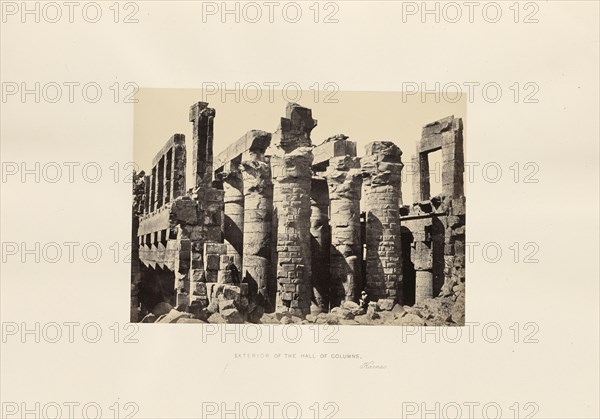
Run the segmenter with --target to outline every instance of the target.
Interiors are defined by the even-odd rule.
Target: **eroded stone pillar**
[[[155,165],[152,169],[150,179],[150,193],[149,212],[152,212],[157,209],[156,202],[156,198],[157,170]]]
[[[224,198],[224,208],[223,235],[227,248],[227,254],[233,261],[238,270],[242,271],[244,223],[244,197],[242,176],[238,168],[231,167],[229,171],[220,173],[220,177],[223,182]]]
[[[430,271],[423,270],[419,270],[415,272],[415,303],[418,304],[422,303],[424,300],[429,299],[433,297],[433,273]]]
[[[208,107],[208,103],[202,102],[198,102],[192,106],[190,110],[189,119],[193,124],[193,169],[195,180],[195,187],[210,186],[213,174],[213,130],[214,120],[216,113],[214,109]]]
[[[172,184],[171,189],[171,201],[185,194],[186,192],[186,155],[185,136],[182,134],[176,134],[174,137],[172,151],[172,171],[171,180]]]
[[[151,177],[150,175],[146,175],[145,177],[144,175],[144,209],[143,214],[148,214],[151,210],[151,197],[150,193],[151,187]]]
[[[427,154],[423,154],[419,153],[417,144],[417,155],[412,157],[411,161],[413,196],[413,202],[421,202],[430,199],[430,179],[428,158]]]
[[[366,219],[366,243],[367,249],[366,272],[366,290],[370,300],[389,299],[402,304],[403,300],[402,291],[402,257],[399,211],[401,204],[401,172],[403,165],[401,161],[402,152],[394,143],[385,141],[376,141],[366,146],[366,154],[361,161],[363,176]]]
[[[311,227],[310,231],[311,235],[311,251],[313,296],[315,305],[322,311],[328,311],[329,307],[330,272],[329,271],[331,238],[329,222],[329,194],[326,180],[313,177],[311,185]]]
[[[312,288],[310,230],[311,203],[310,198],[312,175],[311,165],[313,160],[310,135],[311,130],[316,126],[316,120],[313,120],[311,110],[291,103],[286,107],[286,117],[281,119],[280,127],[273,136],[270,161],[274,186],[274,215],[273,226],[276,239],[275,268],[278,286],[276,305],[278,311],[287,311],[302,316],[310,312]]]
[[[272,311],[275,307],[275,296],[277,285],[271,273],[271,254],[272,250],[271,241],[273,201],[273,190],[270,165],[264,161],[261,157],[251,153],[252,160],[242,161],[240,168],[243,177],[244,199],[244,224],[242,272],[242,277],[249,285],[250,295],[257,295],[257,303],[263,305],[267,311]]]
[[[342,293],[331,297],[335,298],[334,305],[338,305],[341,300],[358,302],[363,286],[361,270],[362,252],[360,216],[360,203],[361,197],[362,175],[360,168],[360,159],[356,157],[344,156],[332,158],[328,169],[325,175],[329,186],[331,239],[331,258],[330,267],[331,281],[334,289],[343,291]]]
[[[165,164],[166,156],[163,156],[159,161],[157,165],[157,194],[156,198],[157,204],[156,202],[157,208],[163,207],[164,202],[165,170]]]
[[[459,197],[464,195],[464,186],[463,179],[464,165],[463,138],[462,134],[463,128],[462,119],[452,117],[448,122],[448,128],[441,133],[442,151],[442,193],[447,196],[454,197]]]
[[[310,216],[311,212],[310,192],[312,173],[311,169],[312,153],[310,147],[301,147],[291,152],[271,156],[271,163],[274,185],[274,195],[273,202],[276,209],[277,253],[277,265],[276,269],[278,288],[276,307],[277,311],[288,311],[302,315],[309,314],[312,293]]]

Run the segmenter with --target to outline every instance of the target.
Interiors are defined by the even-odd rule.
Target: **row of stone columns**
[[[243,151],[243,159],[234,158],[217,171],[223,183],[225,220],[223,229],[228,255],[233,255],[236,266],[241,267],[242,276],[266,309],[306,316],[311,310],[311,304],[325,311],[343,301],[357,301],[365,287],[372,301],[384,298],[401,302],[402,272],[399,210],[401,204],[400,175],[402,168],[400,149],[391,142],[375,142],[367,146],[367,153],[363,160],[357,157],[354,143],[345,141],[347,136],[331,138],[318,162],[314,162],[310,132],[316,125],[310,110],[295,104],[289,104],[277,130],[272,137],[267,151]],[[366,283],[363,275],[363,244],[361,236],[361,198],[364,194],[367,225],[366,248]],[[237,156],[237,148],[230,155]]]
[[[169,140],[163,148],[153,160],[153,166],[151,174],[144,177],[144,188],[143,211],[145,215],[157,209],[179,197],[184,195],[186,191],[185,173],[186,157],[185,136],[182,134],[175,134]]]

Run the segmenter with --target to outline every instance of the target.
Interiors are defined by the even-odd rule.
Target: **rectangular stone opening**
[[[428,162],[428,170],[429,194],[429,198],[435,196],[442,194],[442,170],[443,156],[441,148],[437,149],[427,153],[425,156]]]

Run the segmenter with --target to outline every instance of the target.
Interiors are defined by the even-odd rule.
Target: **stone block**
[[[213,254],[219,255],[226,254],[227,250],[227,245],[223,243],[205,243],[204,246],[204,255]]]
[[[223,311],[228,309],[232,309],[236,308],[235,303],[233,299],[222,299],[224,300],[219,300],[218,307],[219,305],[219,312],[223,312]]]
[[[206,266],[205,264],[205,269],[208,270],[219,270],[220,268],[220,256],[216,254],[207,254],[205,260]]]

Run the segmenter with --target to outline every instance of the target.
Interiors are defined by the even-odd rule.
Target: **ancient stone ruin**
[[[310,133],[317,124],[310,109],[290,102],[274,133],[252,129],[217,156],[213,156],[213,128],[217,112],[200,101],[191,107],[189,120],[193,125],[192,163],[194,180],[186,182],[186,145],[184,135],[175,133],[155,156],[150,174],[135,174],[133,201],[131,322],[282,323],[464,325],[465,302],[465,212],[462,120],[451,116],[425,125],[412,160],[413,204],[404,205],[402,191],[404,165],[400,148],[392,141],[369,142],[362,157],[358,157],[356,144],[343,134],[333,136],[314,146]],[[430,190],[428,154],[440,150],[442,155],[442,194],[431,197]]]

